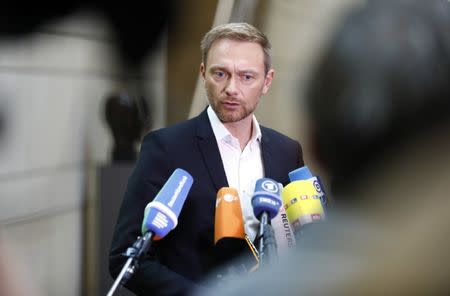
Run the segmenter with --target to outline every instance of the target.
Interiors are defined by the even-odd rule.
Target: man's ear
[[[265,95],[268,91],[272,82],[274,77],[275,71],[274,69],[270,69],[267,74],[266,74],[262,91],[262,94]]]
[[[200,64],[200,74],[204,83],[205,80],[205,76],[206,68],[203,62]]]

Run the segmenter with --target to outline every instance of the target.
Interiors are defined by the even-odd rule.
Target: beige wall
[[[88,264],[85,259],[87,254],[83,251],[88,238],[86,230],[93,229],[92,219],[86,220],[95,203],[95,183],[97,166],[108,161],[112,141],[102,116],[105,96],[115,89],[124,73],[118,66],[108,26],[98,17],[91,15],[77,15],[56,23],[45,26],[31,36],[14,41],[0,40],[0,107],[5,119],[0,147],[0,240],[6,241],[22,261],[32,278],[23,279],[23,282],[34,281],[43,295],[81,295],[84,265]],[[154,127],[164,126],[164,76],[165,60],[164,55],[156,54],[149,58],[146,85],[156,101],[153,105],[154,117]]]
[[[205,32],[211,28],[214,18],[215,11],[217,4],[217,0],[194,0],[190,1],[180,1],[178,8],[177,19],[169,28],[168,44],[167,83],[167,123],[172,124],[188,118],[190,107],[196,84],[198,79],[201,59],[200,46],[200,40]]]
[[[314,171],[319,174],[320,170],[313,158],[308,135],[308,122],[304,104],[305,88],[307,84],[308,76],[327,39],[332,32],[335,25],[350,8],[364,0],[343,0],[337,1],[331,0],[311,1],[307,0],[289,1],[278,1],[264,1],[263,9],[258,17],[257,24],[271,40],[273,51],[273,66],[276,71],[275,79],[269,92],[261,101],[257,114],[262,124],[272,127],[300,141],[304,150],[304,156],[307,164]]]

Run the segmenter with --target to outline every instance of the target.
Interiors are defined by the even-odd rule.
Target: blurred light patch
[[[2,149],[3,148],[6,136],[6,130],[7,126],[6,121],[6,114],[8,113],[6,101],[3,94],[0,94],[0,153]]]

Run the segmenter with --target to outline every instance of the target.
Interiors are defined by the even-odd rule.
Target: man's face
[[[274,70],[272,69],[265,75],[263,48],[259,44],[250,42],[225,39],[221,39],[214,42],[209,50],[206,67],[202,62],[200,69],[209,103],[219,118],[223,123],[236,122],[248,117],[253,114],[261,96],[267,93],[273,78]]]

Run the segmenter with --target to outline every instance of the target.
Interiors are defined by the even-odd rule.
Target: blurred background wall
[[[108,25],[96,15],[80,13],[44,26],[30,36],[18,39],[5,39],[0,42],[0,106],[3,120],[0,144],[0,207],[1,239],[6,240],[31,270],[33,280],[42,291],[42,295],[81,295],[83,283],[94,285],[93,281],[84,279],[82,274],[93,275],[96,267],[94,263],[95,217],[97,170],[99,165],[109,162],[112,142],[109,130],[104,120],[104,104],[107,96],[121,87],[128,75],[117,61],[117,55]],[[165,51],[159,49],[147,60],[150,65],[144,79],[152,98],[153,127],[162,127],[165,121]]]
[[[104,101],[107,95],[121,88],[125,81],[136,80],[142,83],[151,112],[151,129],[155,129],[187,118],[195,95],[200,59],[199,41],[201,37],[213,24],[220,1],[195,0],[179,2],[175,18],[156,47],[145,60],[142,74],[133,77],[118,59],[110,28],[100,16],[88,12],[75,14],[60,20],[45,24],[30,36],[16,39],[4,38],[0,41],[0,162],[0,240],[6,241],[21,259],[32,278],[22,280],[34,282],[42,295],[96,295],[98,272],[96,253],[98,233],[96,216],[98,212],[98,168],[110,162],[110,153],[112,141],[109,129],[104,121]],[[252,22],[268,35],[273,47],[273,62],[277,75],[270,91],[262,100],[257,115],[262,124],[284,132],[302,143],[307,163],[311,157],[307,133],[307,115],[302,112],[302,99],[309,72],[329,33],[340,16],[363,0],[282,1],[270,0],[254,1],[251,11],[245,11],[245,0],[233,1],[235,20]],[[312,162],[307,164],[320,174],[320,169]],[[236,7],[244,9],[239,12]]]

